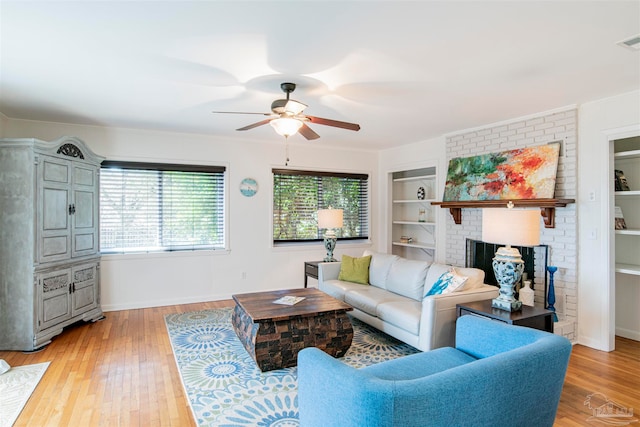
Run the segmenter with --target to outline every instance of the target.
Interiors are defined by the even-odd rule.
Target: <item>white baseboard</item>
[[[617,336],[621,336],[621,337],[630,339],[638,341],[640,341],[640,331],[616,327],[616,328],[615,332]]]

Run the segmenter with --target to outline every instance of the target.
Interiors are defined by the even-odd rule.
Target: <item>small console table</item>
[[[307,284],[308,280],[309,277],[313,278],[317,280],[318,278],[318,264],[324,261],[308,261],[304,263],[304,271],[305,275],[304,282],[304,287],[307,288],[308,282]]]
[[[492,307],[492,300],[484,300],[456,305],[457,318],[466,315],[474,315],[515,325],[529,327],[553,333],[553,313],[552,311],[536,307],[522,306],[522,310],[515,312],[510,312],[498,309]]]

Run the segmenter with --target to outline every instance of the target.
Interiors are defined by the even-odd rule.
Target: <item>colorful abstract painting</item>
[[[554,143],[534,147],[518,149],[463,158],[450,159],[443,201],[515,200],[524,199],[554,198],[554,195],[560,143]]]

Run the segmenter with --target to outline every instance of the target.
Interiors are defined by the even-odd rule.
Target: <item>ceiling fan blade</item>
[[[274,118],[271,118],[263,120],[262,121],[251,124],[241,128],[235,129],[238,131],[244,131],[248,130],[261,126],[270,122]]]
[[[318,134],[305,124],[303,123],[298,132],[308,140],[312,140],[317,139],[320,137]]]
[[[273,114],[271,113],[267,113],[247,112],[242,112],[222,111],[212,111],[212,113],[217,114],[247,114],[260,115],[269,116]]]
[[[307,115],[306,117],[313,123],[318,124],[341,128],[356,131],[360,130],[360,124],[351,123],[340,121],[317,117]]]

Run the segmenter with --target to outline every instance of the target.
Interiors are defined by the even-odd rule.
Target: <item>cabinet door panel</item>
[[[75,211],[73,221],[74,219],[74,225],[76,230],[82,228],[92,228],[95,226],[94,217],[94,192],[82,191],[75,190],[74,197]]]
[[[85,251],[93,253],[97,251],[97,243],[95,240],[95,233],[91,232],[84,234],[75,234],[74,239],[74,254]]]
[[[38,281],[39,285],[38,291],[40,295],[39,302],[39,329],[41,330],[58,324],[70,318],[71,316],[71,297],[69,292],[71,280],[71,269],[67,268],[59,270],[41,274]]]
[[[56,237],[47,237],[43,238],[41,252],[41,260],[50,260],[60,258],[65,258],[69,251],[68,236],[58,236]]]
[[[73,201],[75,209],[72,219],[72,256],[75,257],[96,254],[98,251],[98,229],[99,216],[98,208],[99,198],[98,177],[97,168],[84,165],[74,165],[73,172]]]
[[[71,258],[71,233],[69,207],[71,203],[71,163],[65,160],[44,156],[39,166],[39,198],[37,209],[39,244],[38,259],[41,263],[64,260]]]
[[[78,165],[74,165],[73,174],[73,181],[75,185],[80,186],[84,186],[92,188],[95,186],[95,169],[91,167],[82,166]]]
[[[80,289],[76,288],[76,290],[73,296],[73,309],[74,315],[88,310],[93,308],[97,306],[96,302],[95,293],[95,286],[90,285]]]
[[[87,264],[75,267],[72,274],[74,287],[74,291],[72,295],[72,312],[73,316],[77,315],[95,308],[98,304],[97,291],[97,263]]]
[[[43,181],[48,182],[64,184],[70,184],[69,164],[70,163],[44,159],[43,164]]]
[[[49,188],[44,188],[43,191],[43,230],[48,231],[67,230],[68,226],[69,208],[69,193],[67,189]]]

